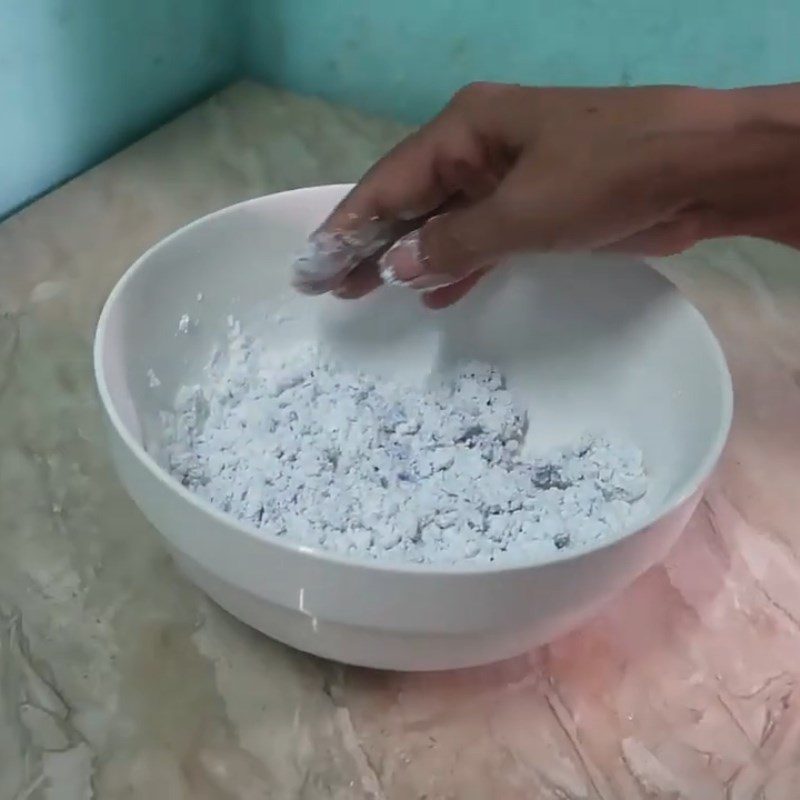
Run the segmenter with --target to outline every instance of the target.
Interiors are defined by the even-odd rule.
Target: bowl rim
[[[96,326],[92,350],[95,381],[104,410],[114,430],[141,467],[197,510],[209,516],[230,532],[239,533],[261,544],[271,545],[298,555],[309,556],[340,567],[370,569],[380,572],[427,576],[445,576],[513,573],[565,563],[611,548],[647,529],[679,508],[701,489],[715,468],[727,442],[733,419],[733,384],[728,364],[719,341],[705,318],[689,299],[681,294],[681,298],[696,316],[709,341],[723,395],[719,424],[711,442],[703,457],[673,495],[671,501],[651,510],[632,524],[625,525],[613,539],[596,543],[589,543],[567,551],[557,551],[545,560],[524,557],[506,562],[462,562],[438,564],[381,560],[359,555],[343,555],[278,537],[241,521],[211,505],[208,501],[186,488],[158,464],[141,443],[126,427],[117,411],[108,383],[103,358],[108,339],[107,332],[112,316],[128,285],[148,261],[160,250],[174,240],[212,220],[237,213],[243,209],[281,200],[291,195],[313,194],[322,191],[345,193],[354,184],[322,184],[277,192],[242,201],[206,214],[182,226],[149,247],[126,269],[106,298]],[[643,268],[654,268],[642,259]]]

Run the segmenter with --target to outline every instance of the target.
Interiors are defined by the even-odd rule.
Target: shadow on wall
[[[0,218],[45,191],[90,166],[232,79],[237,73],[242,20],[240,3],[223,0],[5,0],[0,6],[0,105],[4,110],[0,136]]]
[[[247,0],[247,19],[244,27],[243,58],[247,72],[267,82],[298,91],[320,95],[369,111],[418,123],[436,112],[457,88],[475,79],[558,85],[621,85],[645,83],[684,83],[721,86],[800,80],[800,2],[755,3],[751,0],[671,0],[666,4],[639,0],[505,0],[408,0],[390,3],[367,0]]]

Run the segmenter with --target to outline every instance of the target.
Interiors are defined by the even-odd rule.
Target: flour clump
[[[276,537],[346,555],[430,564],[479,563],[548,557],[559,551],[613,538],[628,520],[648,487],[639,449],[591,436],[542,457],[525,456],[523,448],[527,436],[535,438],[535,418],[529,433],[527,416],[515,403],[502,375],[490,365],[474,362],[460,364],[452,374],[429,380],[425,386],[409,386],[344,368],[325,350],[309,344],[276,360],[266,352],[260,340],[246,336],[234,325],[228,348],[213,358],[205,384],[181,389],[173,413],[165,414],[162,459],[171,474],[214,506]]]

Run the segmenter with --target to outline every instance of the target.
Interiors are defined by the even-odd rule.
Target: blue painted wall
[[[241,6],[238,0],[0,0],[0,217],[59,182],[85,169],[204,95],[225,84],[237,73],[241,39]]]
[[[682,82],[721,86],[800,79],[800,0],[370,0],[0,0],[0,216],[98,161],[192,103],[243,73],[276,85],[337,100],[359,108],[416,122],[436,112],[456,88],[471,80],[486,79],[553,84],[617,84],[651,82]]]
[[[303,92],[319,94],[364,109],[417,122],[433,114],[457,87],[476,79],[562,84],[690,83],[720,86],[800,80],[800,0],[247,0],[249,20],[244,29],[244,57],[248,72],[266,81]]]

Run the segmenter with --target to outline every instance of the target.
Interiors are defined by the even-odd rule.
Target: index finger
[[[412,227],[411,221],[425,217],[452,197],[457,189],[444,180],[440,166],[442,162],[481,163],[484,157],[480,144],[464,129],[438,117],[434,122],[408,137],[374,165],[309,240],[308,249],[295,263],[294,286],[307,293],[320,293],[336,288],[351,271],[389,246]]]

